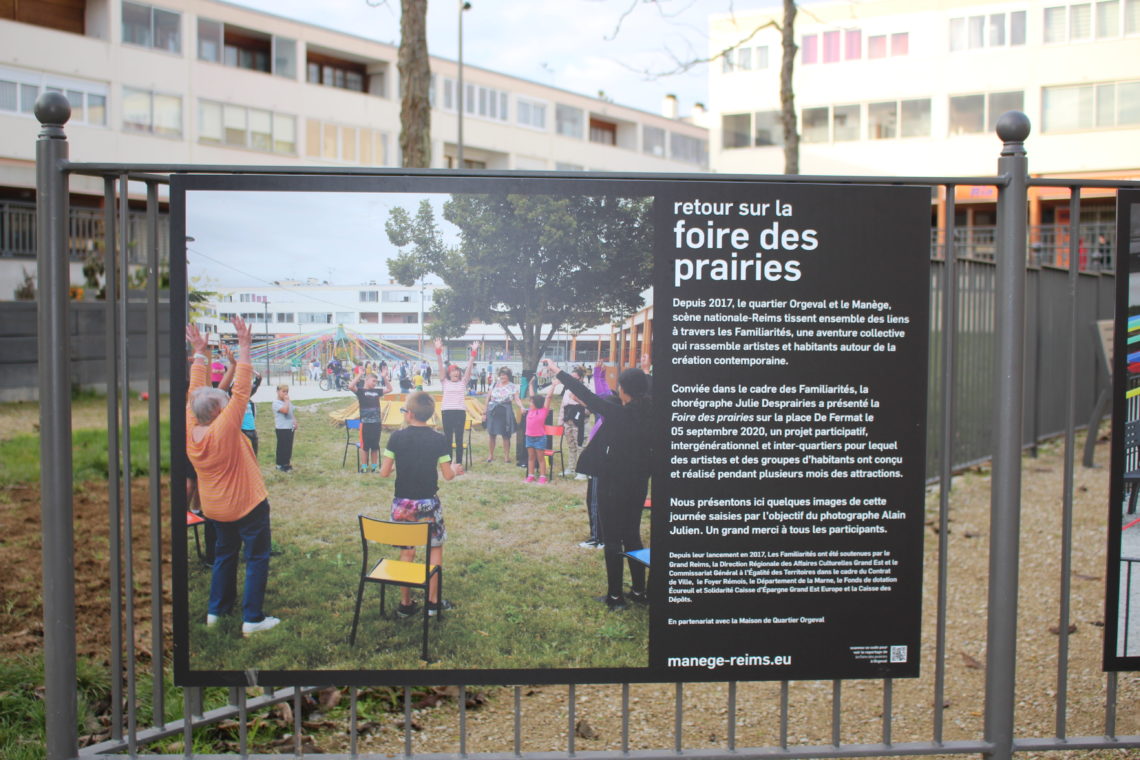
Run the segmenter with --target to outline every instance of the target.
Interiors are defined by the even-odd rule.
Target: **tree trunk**
[[[403,168],[429,168],[431,161],[429,86],[430,82],[430,68],[426,38],[426,20],[427,0],[401,0],[401,38],[398,55],[401,95],[401,128],[399,140]]]
[[[794,58],[797,51],[794,30],[796,11],[795,0],[783,0],[782,51],[782,59],[780,77],[780,91],[784,140],[785,174],[795,175],[799,173],[799,159],[798,152],[799,136],[797,130],[793,83]]]

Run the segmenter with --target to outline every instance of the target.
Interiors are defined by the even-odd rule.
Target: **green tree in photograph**
[[[433,294],[435,320],[428,328],[433,335],[446,338],[462,335],[473,320],[501,326],[521,351],[524,370],[534,369],[556,332],[573,332],[626,317],[643,305],[642,292],[651,285],[652,255],[651,198],[620,198],[609,196],[500,195],[456,195],[444,204],[443,218],[459,229],[459,244],[452,248],[444,243],[429,201],[422,201],[414,217],[404,208],[393,208],[385,227],[390,241],[402,251],[389,262],[389,274],[405,286],[429,274],[439,277],[446,285]]]

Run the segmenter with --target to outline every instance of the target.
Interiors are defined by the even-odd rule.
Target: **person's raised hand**
[[[252,329],[241,317],[235,315],[232,320],[237,336],[239,348],[243,347],[248,348],[252,345]]]
[[[437,337],[433,342],[436,354],[438,355],[442,353],[443,348],[442,339]]]
[[[640,367],[645,374],[650,374],[651,367],[650,356],[648,352],[644,352],[641,357]]]
[[[549,375],[552,376],[557,375],[560,370],[559,365],[552,359],[543,360],[545,366],[549,372]]]
[[[189,323],[186,327],[186,340],[190,343],[194,353],[206,355],[208,349],[207,340],[199,331],[196,326]]]
[[[236,363],[236,359],[232,350],[227,344],[222,344],[221,350],[228,363],[232,365]]]

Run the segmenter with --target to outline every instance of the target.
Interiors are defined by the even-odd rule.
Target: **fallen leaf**
[[[960,654],[966,667],[972,669],[977,669],[979,670],[984,669],[982,663],[966,652],[962,651]]]
[[[599,736],[597,732],[591,727],[585,719],[579,719],[575,726],[575,735],[581,738],[588,739],[597,739]]]
[[[1060,626],[1051,626],[1049,629],[1050,633],[1055,635],[1059,635],[1060,631]],[[1072,634],[1077,631],[1077,625],[1074,623],[1070,623],[1068,627],[1068,633]]]

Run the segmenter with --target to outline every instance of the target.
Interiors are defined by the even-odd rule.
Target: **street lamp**
[[[464,0],[459,0],[458,9],[458,97],[457,101],[458,111],[457,167],[460,169],[464,168],[464,143],[463,134],[464,100],[463,59],[463,13],[471,8],[471,3]]]

